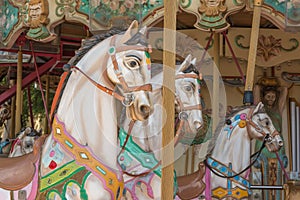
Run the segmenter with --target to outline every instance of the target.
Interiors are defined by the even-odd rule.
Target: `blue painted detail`
[[[218,165],[218,163],[214,161],[213,161],[211,165],[213,166],[211,167],[217,167]]]
[[[97,166],[96,165],[96,169],[102,173],[104,175],[106,175],[105,169],[104,171],[101,167]]]
[[[219,162],[210,157],[208,157],[207,160],[208,165],[210,165],[213,169],[222,174],[225,176],[230,176],[235,175],[235,171],[234,173],[230,168],[226,166],[221,163],[217,163]],[[235,176],[234,179],[236,182],[247,188],[250,188],[250,182],[244,178],[240,176]],[[222,168],[226,168],[226,170],[224,171],[222,171]],[[249,191],[248,193],[250,194]]]
[[[236,115],[234,118],[234,120],[239,120],[240,119],[240,115]]]
[[[222,166],[220,169],[221,172],[226,172],[227,171],[226,167]]]
[[[67,140],[65,140],[65,143],[71,148],[73,148],[73,145]]]

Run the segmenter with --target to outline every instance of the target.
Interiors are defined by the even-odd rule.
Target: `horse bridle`
[[[174,139],[174,144],[175,146],[178,142],[180,138],[181,131],[185,122],[188,118],[188,113],[187,115],[186,111],[197,110],[202,110],[202,105],[200,104],[198,104],[190,106],[184,106],[181,100],[178,96],[176,96],[176,100],[179,106],[180,111],[178,115],[179,123],[179,125],[175,134]],[[197,75],[198,74],[180,74],[176,75],[175,79],[179,79],[190,78],[200,80],[202,79],[201,74]]]
[[[252,119],[253,115],[254,108],[251,108],[249,112],[249,116],[247,118],[247,122],[246,127],[247,125],[247,131],[250,132],[250,127],[252,127],[258,132],[263,135],[265,139],[263,140],[267,140],[269,143],[275,136],[279,135],[279,132],[275,129],[271,134],[267,133],[261,128],[256,124],[254,123]]]
[[[129,50],[133,50],[150,52],[152,51],[150,46],[146,47],[144,46],[132,45],[122,46],[116,47],[115,44],[116,36],[113,36],[110,42],[110,47],[108,51],[108,55],[110,56],[114,69],[115,74],[119,81],[125,94],[123,96],[115,92],[114,91],[114,90],[102,85],[94,80],[88,75],[79,68],[76,66],[69,66],[68,64],[63,67],[66,69],[73,68],[80,72],[83,75],[94,85],[99,89],[121,101],[124,106],[128,106],[132,105],[134,99],[131,93],[133,92],[140,91],[152,91],[152,85],[150,84],[145,84],[143,85],[130,87],[126,82],[123,75],[118,63],[116,59],[116,53],[118,53]],[[107,56],[104,63],[107,63],[108,58]]]

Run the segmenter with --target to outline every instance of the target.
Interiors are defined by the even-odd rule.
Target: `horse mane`
[[[121,29],[113,28],[108,31],[104,33],[98,34],[86,39],[83,39],[81,43],[81,47],[77,50],[75,51],[75,55],[69,60],[68,64],[72,65],[76,65],[89,50],[96,45],[102,41],[114,35],[119,34],[125,31],[125,29]]]
[[[217,126],[215,133],[214,133],[212,138],[209,143],[207,151],[207,155],[210,155],[212,152],[215,146],[217,139],[218,138],[225,123],[227,119],[229,119],[236,115],[237,113],[248,108],[252,108],[257,106],[253,105],[251,106],[237,106],[233,108],[232,108],[231,112],[227,114],[224,120],[220,120]]]

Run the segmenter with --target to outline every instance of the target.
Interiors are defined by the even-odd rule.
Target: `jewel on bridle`
[[[229,125],[233,122],[229,119],[227,119],[226,122],[227,125]]]
[[[182,112],[179,113],[179,119],[182,120],[187,120],[188,118],[188,114],[187,113],[182,111]]]

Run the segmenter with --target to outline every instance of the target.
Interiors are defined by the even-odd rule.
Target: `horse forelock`
[[[199,72],[197,68],[192,64],[190,64],[189,67],[184,70],[183,73],[189,73],[193,72],[198,75],[199,75]]]
[[[146,47],[148,46],[148,40],[146,36],[146,35],[139,32],[138,32],[130,38],[127,42],[124,43],[127,45],[135,45],[140,44]]]

